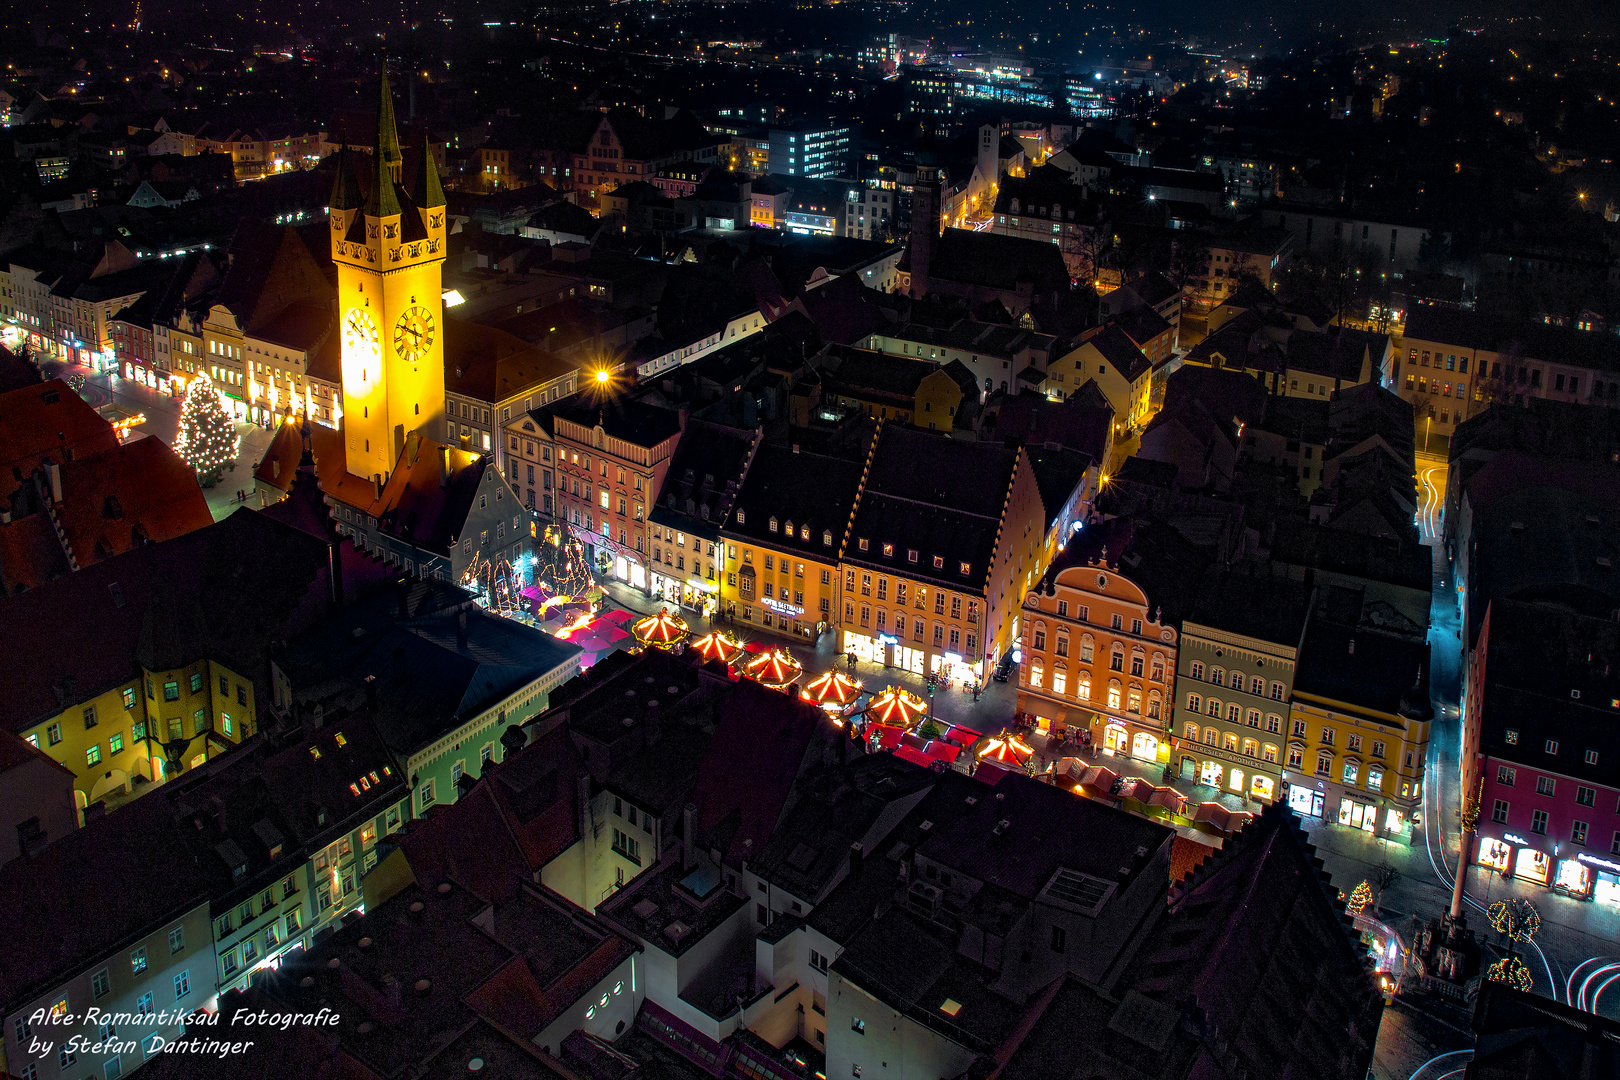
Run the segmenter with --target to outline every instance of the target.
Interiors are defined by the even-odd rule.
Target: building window
[[[1531,831],[1538,834],[1545,834],[1547,825],[1548,816],[1546,812],[1541,810],[1534,810],[1532,816]]]
[[[173,983],[176,1001],[178,1001],[189,995],[190,990],[189,979],[189,969],[182,971],[174,976]]]
[[[1545,753],[1556,756],[1558,754],[1559,744],[1557,740],[1549,739],[1545,741],[1544,747]]]
[[[1587,841],[1587,837],[1589,825],[1587,822],[1576,820],[1572,822],[1571,842],[1576,844],[1585,845]]]
[[[174,954],[184,950],[185,946],[184,934],[184,930],[183,926],[177,926],[170,931],[168,935],[168,942],[171,954]]]
[[[1497,783],[1502,786],[1513,787],[1516,777],[1516,770],[1507,766],[1498,766]]]
[[[1537,795],[1550,796],[1554,795],[1555,789],[1555,781],[1553,777],[1541,776],[1537,778]]]

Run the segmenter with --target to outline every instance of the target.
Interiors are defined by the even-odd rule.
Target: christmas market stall
[[[865,711],[867,722],[897,726],[907,730],[920,720],[927,711],[927,704],[920,696],[896,684],[888,687],[872,698]]]
[[[686,620],[661,609],[657,614],[638,621],[632,627],[632,633],[639,644],[646,647],[669,649],[685,640],[689,632]]]
[[[836,716],[841,716],[852,707],[861,690],[862,684],[834,670],[830,670],[808,683],[800,696]]]
[[[773,689],[784,689],[798,680],[803,671],[802,665],[786,649],[778,647],[755,655],[745,666],[744,671],[749,677]]]
[[[707,660],[718,660],[729,665],[743,652],[742,647],[733,639],[721,631],[711,631],[710,633],[692,641],[688,647]]]

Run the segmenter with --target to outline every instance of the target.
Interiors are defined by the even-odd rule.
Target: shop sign
[[[1528,845],[1529,842],[1523,837],[1513,833],[1504,833],[1503,837],[1506,841],[1520,845]]]
[[[1577,854],[1576,858],[1581,862],[1597,867],[1611,873],[1620,874],[1620,863],[1590,855],[1584,852]]]
[[[780,614],[796,617],[803,614],[803,608],[789,604],[770,598],[763,598],[761,601],[762,605],[771,610]]]
[[[706,581],[700,578],[695,577],[691,577],[686,580],[686,585],[696,591],[710,594],[714,594],[718,593],[719,589],[717,582]]]
[[[883,633],[878,633],[876,640],[881,644],[890,646],[899,645],[899,639],[894,635]]]

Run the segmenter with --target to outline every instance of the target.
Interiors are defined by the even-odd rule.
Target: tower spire
[[[430,138],[424,136],[419,166],[412,191],[413,197],[418,207],[424,210],[431,208],[444,206],[446,202],[432,150]]]
[[[363,201],[350,154],[350,150],[345,139],[338,153],[338,162],[332,191],[329,200],[330,207],[335,210],[354,210],[360,208]]]
[[[376,168],[373,189],[366,208],[367,215],[378,217],[397,215],[401,213],[396,186],[400,179],[402,160],[392,97],[385,60],[381,74],[375,161]]]

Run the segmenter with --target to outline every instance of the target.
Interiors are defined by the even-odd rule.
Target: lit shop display
[[[1575,858],[1591,870],[1594,878],[1592,897],[1597,902],[1615,905],[1620,905],[1620,862],[1581,852]]]
[[[1322,791],[1295,784],[1289,786],[1288,797],[1288,807],[1302,816],[1323,818],[1325,807],[1325,793]]]
[[[1551,860],[1545,853],[1530,848],[1519,848],[1515,856],[1513,873],[1515,877],[1532,881],[1545,885],[1549,884],[1551,872]]]
[[[1341,801],[1338,811],[1338,824],[1373,832],[1377,828],[1378,807],[1361,803],[1345,797]]]
[[[1477,864],[1499,872],[1507,869],[1510,863],[1512,848],[1498,839],[1488,837],[1480,839],[1476,859]]]
[[[1591,869],[1576,858],[1565,858],[1558,861],[1556,865],[1556,874],[1553,881],[1553,887],[1579,899],[1589,899],[1593,893],[1595,882],[1595,875]]]

